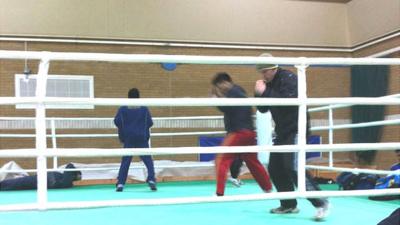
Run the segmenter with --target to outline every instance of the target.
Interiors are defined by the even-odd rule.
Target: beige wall
[[[216,42],[233,42],[259,44],[308,45],[317,46],[348,46],[348,41],[346,23],[346,4],[277,0],[251,0],[247,1],[233,0],[207,0],[197,1],[175,0],[95,0],[0,0],[0,35],[27,35],[61,37],[59,36],[75,37],[138,39],[153,39],[187,41]]]
[[[400,0],[352,0],[347,4],[348,13],[349,17],[348,22],[348,27],[350,34],[350,43],[352,46],[380,36],[400,29]]]
[[[0,0],[0,35],[46,36],[57,37],[123,39],[137,39],[175,41],[187,41],[260,44],[273,45],[294,45],[331,46],[349,47],[400,29],[400,0],[353,0],[346,4],[308,1],[280,0],[251,0],[247,1],[233,0],[207,0],[197,1],[175,0],[95,0]]]

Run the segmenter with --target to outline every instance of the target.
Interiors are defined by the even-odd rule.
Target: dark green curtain
[[[385,65],[383,66],[380,65],[376,66],[351,66],[351,97],[376,97],[385,96],[387,92],[388,86],[389,67]],[[384,120],[384,114],[385,106],[360,105],[352,106],[352,122],[357,123],[375,121]],[[356,128],[352,128],[352,143],[375,143],[380,141],[382,133],[382,126],[372,126],[374,127]],[[358,160],[370,164],[374,161],[376,153],[375,149],[370,151],[364,151],[356,152]]]

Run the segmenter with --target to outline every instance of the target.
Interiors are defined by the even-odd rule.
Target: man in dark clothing
[[[227,134],[221,146],[247,146],[256,144],[256,133],[255,135],[252,117],[252,108],[249,106],[225,106],[217,108],[224,113],[224,123]],[[216,192],[217,196],[224,196],[225,184],[228,170],[235,159],[239,158],[244,160],[251,173],[263,191],[270,192],[272,188],[269,176],[262,164],[259,161],[257,157],[257,153],[224,153],[217,156],[215,162],[216,164],[217,188]],[[226,73],[217,73],[212,81],[212,92],[215,97],[242,98],[247,98],[245,91],[239,86],[234,84],[230,76]]]
[[[139,107],[133,107],[123,106],[119,108],[114,120],[114,124],[118,127],[118,135],[125,148],[149,148],[150,129],[153,125],[152,117],[148,108],[143,106]],[[116,192],[122,192],[126,182],[132,158],[132,156],[123,156],[121,161],[116,188]],[[152,191],[157,191],[156,182],[153,159],[152,159],[151,155],[141,155],[140,157],[147,168],[148,176],[146,181]],[[131,88],[128,93],[128,98],[140,98],[140,93],[137,88]]]
[[[278,98],[295,98],[298,96],[297,81],[297,75],[290,71],[279,68],[278,65],[268,64],[258,64],[256,67],[258,72],[262,74],[262,79],[257,81],[255,85],[255,97]],[[275,131],[276,137],[273,145],[292,145],[297,143],[298,119],[298,106],[260,106],[256,108],[262,113],[270,111],[275,124]],[[269,163],[268,170],[271,176],[273,182],[279,192],[284,192],[293,191],[297,183],[297,153],[271,153]],[[272,213],[281,214],[298,212],[296,199],[291,199],[287,200],[281,200],[281,206],[270,211]],[[317,209],[316,220],[321,220],[327,215],[328,207],[328,201],[325,199],[308,199]],[[306,190],[320,190],[318,184],[312,180],[311,176],[306,170]],[[264,57],[273,57],[267,53],[260,55]],[[307,137],[309,134],[309,125],[307,125]]]
[[[65,171],[64,173],[56,172],[47,172],[47,185],[48,189],[52,189],[69,188],[73,187],[73,181],[81,180],[81,171]],[[0,191],[19,190],[30,190],[37,189],[37,175],[33,175],[31,176],[27,176],[16,178],[3,180],[0,184]],[[75,167],[72,163],[68,163],[65,169],[75,169]]]

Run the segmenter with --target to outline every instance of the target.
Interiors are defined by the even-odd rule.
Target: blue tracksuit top
[[[118,129],[118,133],[120,141],[124,144],[124,147],[146,147],[144,146],[135,146],[138,145],[142,145],[148,142],[150,135],[149,128],[152,127],[153,123],[151,115],[147,107],[131,107],[123,106],[119,108],[119,109],[114,119],[114,123]]]

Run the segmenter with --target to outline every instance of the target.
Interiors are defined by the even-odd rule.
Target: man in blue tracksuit
[[[278,98],[297,98],[298,94],[298,82],[297,75],[290,71],[281,68],[273,64],[259,64],[255,67],[261,75],[262,79],[257,81],[255,85],[255,97]],[[273,145],[292,145],[297,143],[298,119],[298,106],[258,106],[257,109],[262,113],[270,111],[275,124],[275,130],[276,138]],[[271,153],[270,156],[268,168],[273,183],[279,192],[284,192],[293,191],[297,183],[297,153]],[[298,212],[296,199],[289,199],[287,200],[281,200],[281,206],[270,211],[272,213],[279,214],[294,213]],[[313,198],[308,200],[317,208],[317,212],[315,216],[315,220],[321,220],[327,215],[328,203],[327,199]],[[306,170],[306,190],[320,190],[318,184],[314,182],[310,174]],[[273,57],[267,53],[260,56],[267,57]],[[309,125],[307,120],[307,135],[309,135]]]
[[[148,108],[143,106],[139,107],[135,107],[121,106],[119,109],[114,119],[114,122],[118,129],[119,138],[125,149],[126,148],[149,148],[150,128],[153,124],[152,118]],[[119,171],[116,192],[122,192],[127,178],[132,157],[133,156],[123,156]],[[147,169],[148,175],[146,182],[147,182],[151,190],[157,191],[153,160],[150,155],[142,155],[140,157],[144,163]],[[128,93],[128,98],[139,98],[140,94],[138,89],[132,88]]]
[[[47,185],[48,189],[52,189],[69,188],[73,187],[73,182],[81,179],[81,171],[65,171],[64,173],[58,172],[47,172]],[[0,191],[21,190],[30,190],[37,189],[37,175],[32,175],[30,176],[26,176],[4,180],[0,182]],[[75,167],[72,163],[68,163],[65,169],[75,169]]]

